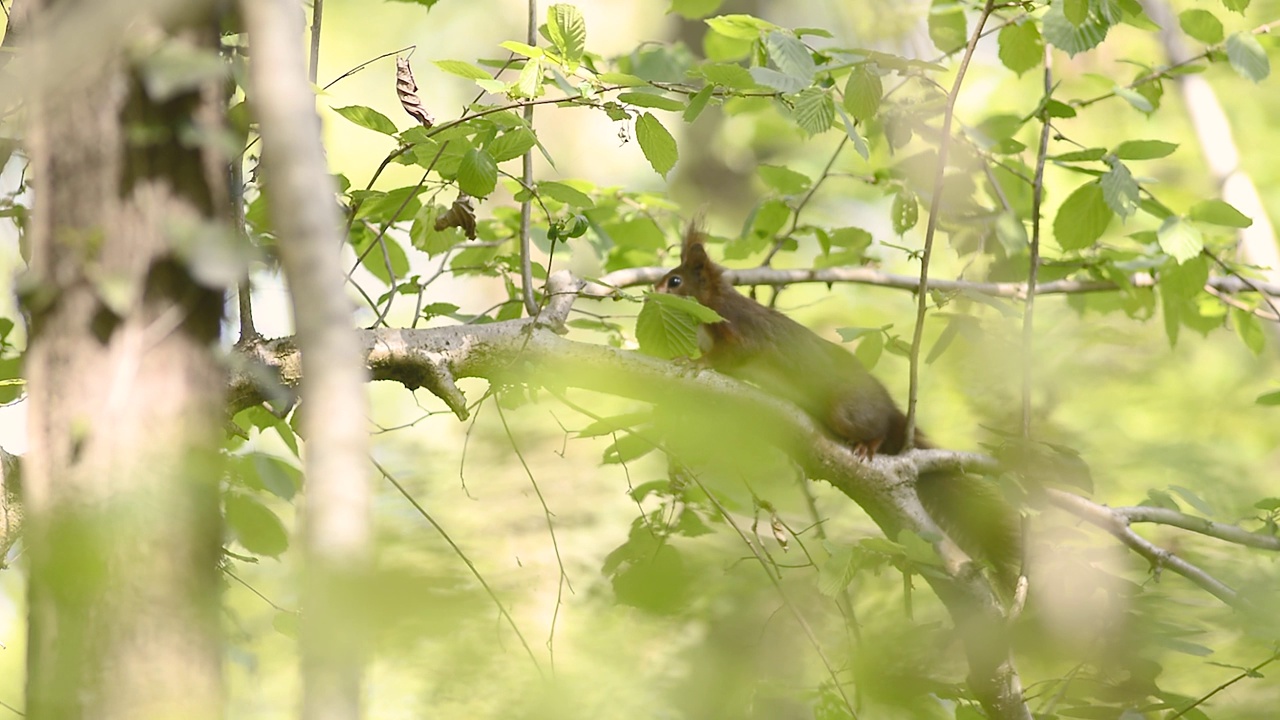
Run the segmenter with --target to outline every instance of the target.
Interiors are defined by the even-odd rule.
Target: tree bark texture
[[[219,30],[210,3],[187,3],[181,21],[145,13],[154,2],[131,7],[130,37],[95,38],[110,48],[70,74],[50,72],[69,52],[64,31],[79,12],[103,9],[86,0],[38,0],[23,40],[29,63],[29,140],[34,188],[31,262],[22,297],[32,320],[28,365],[30,448],[25,458],[23,489],[30,570],[27,716],[33,718],[221,718],[222,711],[218,560],[220,544],[217,463],[225,379],[215,354],[222,313],[222,289],[196,283],[178,247],[220,222],[226,206],[225,160],[203,141],[219,131],[222,111],[217,81],[149,93],[143,66],[130,61],[120,43],[131,38],[216,54]]]

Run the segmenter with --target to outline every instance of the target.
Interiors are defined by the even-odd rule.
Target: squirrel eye
[[[682,283],[682,279],[679,275],[670,277],[668,280],[668,287],[673,288],[679,287]]]

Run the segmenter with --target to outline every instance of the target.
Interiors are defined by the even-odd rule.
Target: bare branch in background
[[[360,607],[353,607],[351,586],[367,568],[371,551],[371,493],[368,460],[366,374],[352,322],[353,309],[344,292],[345,274],[335,249],[343,243],[332,178],[326,166],[315,105],[302,50],[303,13],[294,0],[244,0],[241,5],[251,41],[250,90],[263,141],[263,173],[271,184],[270,210],[278,231],[280,260],[289,286],[297,332],[296,342],[306,380],[302,385],[302,434],[305,439],[306,492],[303,519],[303,538],[306,561],[300,641],[303,658],[303,719],[353,720],[359,717],[364,654]]]

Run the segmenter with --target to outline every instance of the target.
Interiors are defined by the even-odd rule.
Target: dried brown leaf
[[[476,240],[476,219],[471,197],[465,193],[460,192],[448,211],[436,219],[434,226],[435,231],[441,231],[451,227],[457,227],[463,230],[469,240]]]
[[[407,58],[397,57],[396,62],[396,91],[403,108],[426,128],[431,128],[435,122],[434,116],[423,106],[417,94],[417,87]]]

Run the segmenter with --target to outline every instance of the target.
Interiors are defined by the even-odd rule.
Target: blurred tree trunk
[[[212,2],[31,0],[31,23],[21,42],[30,81],[28,138],[34,184],[31,267],[22,295],[32,321],[27,367],[30,399],[30,447],[25,459],[23,489],[30,565],[27,715],[32,718],[220,718],[222,710],[218,559],[219,551],[218,449],[224,380],[215,352],[222,314],[222,289],[198,283],[183,258],[226,235],[225,162],[211,147],[221,123],[221,92],[217,77],[161,76],[173,64],[157,58],[216,59],[218,28]]]

